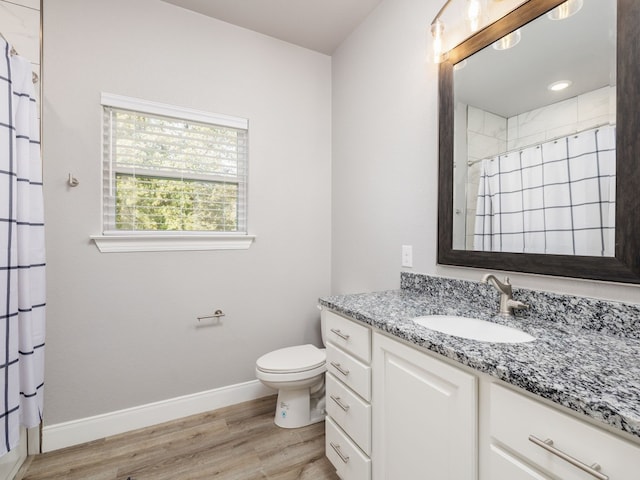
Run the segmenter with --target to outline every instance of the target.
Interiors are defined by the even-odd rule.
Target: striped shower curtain
[[[615,150],[615,126],[605,126],[483,160],[478,193],[474,239],[474,250],[489,251],[597,256],[614,256],[616,155]]]
[[[0,170],[0,419],[0,456],[17,446],[21,424],[27,428],[37,426],[42,419],[45,321],[45,271],[42,172],[40,153],[39,130],[31,66],[27,60],[11,53],[11,47],[0,37]]]

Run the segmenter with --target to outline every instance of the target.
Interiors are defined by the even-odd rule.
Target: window
[[[212,114],[103,93],[103,234],[100,238],[111,236],[147,237],[156,236],[209,236],[247,235],[247,162],[248,122],[244,119]]]

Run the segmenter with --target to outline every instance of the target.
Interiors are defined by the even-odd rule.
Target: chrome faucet
[[[514,316],[513,309],[522,309],[530,307],[521,301],[513,300],[512,295],[512,286],[509,282],[509,278],[505,277],[504,283],[499,281],[494,274],[485,274],[480,281],[483,283],[489,283],[495,287],[501,294],[500,299],[499,315],[504,316]]]

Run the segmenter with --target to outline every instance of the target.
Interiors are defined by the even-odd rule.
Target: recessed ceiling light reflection
[[[552,10],[547,13],[547,17],[552,20],[563,20],[570,17],[579,11],[583,6],[583,0],[568,0],[561,4]]]
[[[521,33],[519,29],[503,37],[492,44],[494,49],[500,51],[509,49],[514,47],[520,42],[521,38]]]
[[[569,87],[572,83],[570,80],[562,80],[551,83],[547,88],[552,91],[560,91],[565,89]]]

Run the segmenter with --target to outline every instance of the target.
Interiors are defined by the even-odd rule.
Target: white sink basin
[[[457,316],[441,315],[432,315],[419,317],[411,319],[416,323],[430,329],[443,333],[455,336],[479,341],[499,343],[523,343],[535,340],[534,337],[523,331],[514,328],[491,322],[478,319]]]

